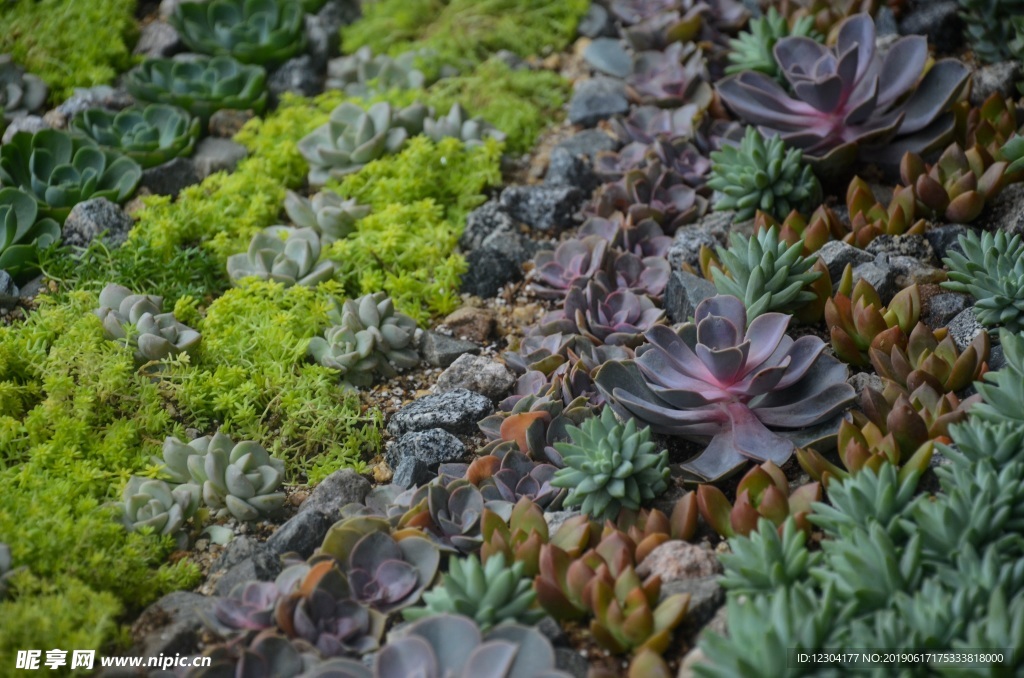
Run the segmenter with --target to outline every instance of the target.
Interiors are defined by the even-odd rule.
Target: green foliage
[[[50,86],[53,100],[61,101],[72,94],[75,88],[109,83],[131,64],[131,50],[137,29],[134,14],[136,0],[104,0],[100,2],[69,2],[63,0],[8,0],[0,13],[0,53],[11,53],[19,64],[42,79]]]
[[[184,2],[176,6],[170,20],[186,46],[193,51],[213,55],[230,55],[242,62],[271,66],[281,63],[305,49],[304,8],[298,3],[275,0],[213,0],[209,2]]]
[[[24,277],[38,270],[39,250],[44,250],[54,244],[60,237],[62,228],[52,219],[39,217],[38,203],[28,193],[16,188],[2,188],[0,192],[0,268],[6,271],[13,276]]]
[[[814,30],[814,16],[805,15],[797,19],[791,28],[786,20],[774,7],[770,7],[765,15],[750,20],[747,31],[740,32],[736,38],[729,41],[730,51],[728,55],[729,66],[725,69],[728,75],[745,71],[758,71],[773,77],[780,78],[781,74],[773,52],[774,45],[781,38],[792,36],[801,36],[821,40]]]
[[[1014,333],[1024,332],[1024,244],[1019,234],[1011,237],[1006,231],[984,232],[979,236],[977,232],[969,230],[958,238],[962,252],[951,249],[944,261],[949,269],[949,280],[941,284],[947,289],[968,294],[975,298],[975,311],[979,322],[989,326],[999,325]]]
[[[228,55],[211,57],[198,57],[188,60],[149,58],[131,71],[124,80],[126,89],[139,101],[149,103],[164,103],[180,107],[200,118],[205,126],[214,112],[221,109],[253,110],[261,114],[267,103],[266,72],[262,66],[241,63]]]
[[[970,45],[977,57],[984,63],[994,63],[1016,57],[1011,46],[1015,38],[1014,19],[1024,13],[1024,0],[959,0],[961,10],[960,14],[966,24],[965,34]]]
[[[200,121],[181,109],[163,104],[153,104],[144,107],[138,106],[114,112],[103,109],[89,109],[77,114],[70,124],[75,132],[91,138],[102,147],[123,153],[137,162],[144,168],[150,168],[166,162],[176,157],[190,155],[194,144],[200,135]]]
[[[748,536],[735,536],[728,541],[732,552],[718,556],[728,571],[721,581],[723,588],[736,593],[768,593],[774,589],[791,586],[807,579],[810,569],[820,561],[821,553],[810,553],[805,546],[807,533],[799,528],[791,517],[785,521],[781,533],[767,518],[760,518],[759,529]]]

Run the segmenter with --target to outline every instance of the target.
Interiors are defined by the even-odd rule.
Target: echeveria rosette
[[[2,188],[0,192],[0,270],[5,270],[14,278],[21,278],[38,270],[38,251],[54,244],[60,239],[61,229],[57,222],[48,218],[38,218],[39,205],[29,194],[15,188]]]
[[[646,219],[635,223],[619,212],[607,218],[592,216],[580,227],[578,235],[582,238],[592,235],[599,236],[608,241],[613,248],[632,253],[640,257],[666,257],[673,241],[654,220]]]
[[[632,71],[626,78],[627,89],[637,103],[668,107],[681,106],[687,103],[695,103],[705,108],[712,98],[712,91],[704,79],[707,75],[702,52],[691,43],[686,45],[678,41],[663,51],[644,51],[634,57]]]
[[[91,140],[73,136],[63,131],[45,129],[33,134],[18,131],[9,143],[0,146],[0,185],[20,188],[38,201],[40,215],[63,223],[75,204],[89,199],[102,197],[117,203],[123,202],[131,195],[141,178],[142,168],[133,160],[116,153],[98,148]]]
[[[9,121],[34,113],[40,109],[46,101],[49,91],[47,86],[41,79],[34,75],[26,73],[23,69],[13,62],[12,56],[7,54],[0,54],[0,124],[5,119]]]
[[[321,244],[325,247],[340,239],[344,238],[354,232],[356,222],[369,214],[371,207],[358,204],[355,199],[345,199],[332,191],[321,191],[307,199],[290,190],[286,194],[284,205],[285,212],[297,227],[314,229],[320,236]]]
[[[1024,245],[1020,233],[1011,237],[1003,230],[978,234],[970,230],[958,239],[963,252],[949,249],[949,256],[943,260],[949,269],[949,280],[940,284],[945,288],[957,292],[969,294],[975,298],[975,312],[979,322],[988,326],[1002,326],[1014,333],[1024,332]]]
[[[642,333],[656,324],[664,322],[664,310],[657,307],[649,297],[624,289],[613,289],[605,276],[597,276],[583,287],[573,286],[567,293],[563,309],[547,314],[534,331],[540,334],[580,334],[596,344],[618,345],[631,347],[640,343]]]
[[[99,294],[99,308],[93,311],[102,321],[106,338],[132,348],[136,363],[143,364],[152,361],[158,361],[192,351],[199,343],[202,337],[198,332],[179,322],[172,313],[162,313],[162,297],[136,294],[121,285],[109,284]]]
[[[172,104],[186,110],[206,123],[215,111],[222,109],[251,110],[258,114],[265,108],[267,99],[266,72],[261,66],[243,64],[230,57],[220,56],[211,58],[198,58],[186,60],[168,59],[148,59],[128,74],[124,85],[136,99],[143,102]]]
[[[481,117],[472,117],[457,103],[452,106],[447,114],[438,117],[430,116],[423,120],[423,134],[436,143],[447,137],[461,140],[468,149],[481,145],[486,139],[491,138],[501,141],[505,141],[506,135]]]
[[[176,5],[169,22],[177,29],[183,43],[193,51],[211,55],[230,55],[241,62],[271,66],[279,64],[301,52],[305,46],[306,38],[303,7],[300,3],[289,0],[212,0],[208,2],[183,2]]]
[[[232,283],[239,284],[244,278],[251,277],[282,283],[286,286],[298,285],[312,287],[331,278],[335,271],[335,265],[331,260],[319,261],[321,252],[321,238],[315,230],[307,228],[294,229],[281,226],[267,228],[253,236],[247,252],[228,256],[227,271]]]
[[[779,134],[787,145],[804,150],[805,157],[824,171],[839,172],[868,148],[870,160],[897,163],[905,152],[929,153],[951,141],[955,122],[948,110],[962,93],[969,79],[969,68],[954,59],[939,60],[925,71],[928,60],[927,40],[921,36],[906,36],[893,43],[883,58],[876,52],[875,27],[870,15],[860,14],[845,20],[838,30],[837,45],[832,49],[805,37],[787,37],[779,40],[774,49],[775,58],[793,94],[766,74],[750,70],[727,78],[717,84],[720,97],[746,123],[759,126],[764,134]]]
[[[734,74],[746,71],[757,71],[777,79],[781,76],[773,51],[775,45],[780,39],[792,36],[815,37],[813,16],[803,16],[796,19],[791,26],[775,7],[770,7],[765,15],[750,20],[747,31],[742,31],[736,38],[729,41],[730,51],[728,55],[729,66],[725,69],[726,74]]]
[[[327,65],[326,89],[342,89],[347,95],[365,97],[373,93],[393,90],[420,89],[425,87],[426,79],[423,73],[414,67],[414,63],[419,54],[413,51],[407,52],[394,58],[385,54],[374,55],[369,46],[364,46],[352,54],[330,60]]]
[[[144,168],[154,167],[177,157],[189,156],[201,133],[200,121],[179,107],[163,104],[151,104],[144,107],[132,107],[116,112],[100,109],[89,109],[76,115],[71,122],[72,130],[95,141],[101,147],[121,153],[136,161]]]
[[[123,521],[128,530],[137,531],[144,528],[151,529],[155,534],[172,536],[176,541],[179,548],[186,548],[188,541],[188,536],[183,530],[185,522],[196,512],[199,500],[199,487],[193,484],[180,485],[173,488],[162,480],[131,476],[123,492]]]
[[[778,313],[765,313],[747,323],[747,314],[742,302],[734,296],[721,295],[702,301],[696,309],[695,320],[676,329],[657,325],[645,333],[648,343],[637,348],[635,361],[611,361],[597,371],[596,384],[614,410],[623,417],[632,416],[649,425],[654,432],[710,441],[703,453],[684,464],[684,468],[710,481],[738,469],[747,460],[770,461],[782,466],[796,449],[793,441],[770,429],[804,429],[828,420],[851,404],[856,392],[846,383],[847,367],[824,352],[825,343],[810,334],[794,341],[785,332],[791,317]]]

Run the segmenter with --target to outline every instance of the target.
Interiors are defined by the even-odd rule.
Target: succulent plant
[[[227,260],[227,271],[232,282],[238,284],[243,278],[252,277],[282,283],[286,286],[298,285],[314,287],[334,276],[335,265],[331,260],[319,261],[321,253],[321,238],[315,230],[310,228],[291,228],[273,225],[253,235],[247,252],[229,256]]]
[[[643,257],[666,257],[673,239],[666,235],[655,221],[647,219],[635,223],[618,212],[609,218],[591,217],[581,226],[578,233],[580,237],[599,236],[608,241],[611,247]]]
[[[639,0],[615,0],[609,7],[613,15],[623,24],[621,31],[634,50],[661,50],[673,43],[681,41],[690,42],[695,38],[702,25],[702,16],[708,9],[703,3],[688,0],[658,0],[654,2]]]
[[[162,459],[153,459],[164,464],[166,477],[173,482],[184,483],[189,479],[202,488],[202,499],[207,506],[216,510],[217,517],[225,517],[230,514],[240,521],[250,521],[276,513],[282,506],[286,496],[280,490],[284,477],[284,463],[270,456],[262,446],[253,441],[243,441],[236,444],[226,435],[218,431],[214,436],[203,436],[186,444],[173,437],[165,439]]]
[[[698,506],[696,492],[689,491],[676,501],[669,516],[657,509],[641,509],[637,511],[622,509],[613,525],[611,521],[606,521],[600,538],[604,538],[617,529],[629,537],[636,546],[635,554],[636,562],[641,562],[661,544],[671,540],[690,541],[697,531]]]
[[[919,288],[915,283],[897,293],[887,307],[883,305],[877,292],[869,282],[863,279],[853,286],[852,265],[848,264],[844,270],[836,295],[825,303],[825,317],[833,348],[837,357],[851,365],[865,368],[869,363],[868,349],[873,347],[887,353],[894,344],[906,347],[907,337],[919,321],[921,306]]]
[[[1024,10],[1024,3],[1019,0],[959,0],[960,14],[965,23],[965,35],[975,55],[984,63],[994,63],[1004,61],[1018,56],[1012,48],[1015,35],[1014,21]]]
[[[657,105],[663,107],[681,106],[686,103],[708,101],[711,97],[711,91],[705,80],[707,75],[702,52],[692,43],[676,42],[661,51],[642,51],[634,57],[632,70],[626,79],[627,88],[636,103]]]
[[[869,350],[870,361],[879,375],[894,382],[909,391],[915,390],[920,384],[927,382],[941,393],[960,391],[979,379],[986,370],[991,340],[986,332],[980,332],[962,352],[958,350],[956,345],[945,329],[933,331],[920,321],[910,333],[906,349],[893,345],[887,352],[879,348]]]
[[[896,41],[883,58],[875,51],[875,25],[868,14],[852,16],[839,25],[836,46],[830,49],[806,37],[782,37],[774,47],[775,58],[793,94],[763,72],[747,71],[718,82],[718,92],[725,103],[746,123],[759,126],[764,134],[779,134],[786,144],[804,150],[805,158],[828,172],[842,171],[858,154],[870,149],[871,160],[896,163],[906,151],[926,153],[950,142],[955,121],[948,110],[968,83],[969,69],[957,60],[940,60],[925,71],[928,57],[927,40],[922,36],[907,36]]]
[[[103,197],[115,202],[123,202],[130,196],[141,178],[141,169],[135,161],[115,153],[97,148],[91,140],[74,137],[60,130],[45,129],[33,134],[17,132],[11,141],[0,147],[0,186],[21,188],[38,202],[40,215],[63,223],[74,205],[87,199]]]
[[[527,396],[518,400],[509,412],[500,411],[481,420],[477,426],[490,442],[481,452],[485,454],[496,454],[499,448],[511,447],[529,455],[534,460],[562,467],[564,462],[554,446],[554,442],[569,440],[568,426],[577,424],[594,415],[594,411],[585,398],[577,398],[566,405],[562,400],[544,396]]]
[[[131,476],[123,492],[123,521],[128,530],[137,531],[144,528],[151,529],[155,534],[171,536],[175,539],[179,548],[187,548],[188,536],[183,530],[185,523],[197,510],[199,499],[199,487],[193,484],[183,484],[172,488],[162,480]]]
[[[242,582],[233,587],[227,596],[217,598],[211,614],[204,619],[207,626],[221,635],[230,635],[238,632],[261,631],[275,626],[275,612],[276,604],[283,595],[291,593],[295,581],[293,577],[294,569],[282,574],[277,578],[281,582],[254,581]]]
[[[955,143],[946,149],[933,165],[927,165],[918,154],[907,152],[900,163],[901,179],[904,185],[913,187],[919,213],[934,218],[942,218],[953,223],[968,223],[979,215],[987,202],[997,196],[1004,186],[1005,174],[1008,163],[1004,161],[994,161],[987,151],[976,146],[965,151]]]
[[[735,210],[739,220],[750,219],[758,209],[774,216],[786,215],[793,210],[802,211],[821,200],[821,187],[810,166],[802,163],[802,151],[787,147],[778,135],[766,138],[751,126],[739,146],[726,145],[719,151],[711,152],[712,173],[706,185],[716,191],[715,210]]]
[[[642,333],[657,324],[664,322],[664,311],[658,308],[650,298],[636,294],[627,289],[610,290],[608,281],[595,278],[584,287],[574,286],[567,292],[563,309],[546,314],[535,331],[543,334],[568,333],[580,334],[597,344],[634,346],[642,340]]]
[[[334,324],[325,330],[324,337],[314,337],[309,341],[308,354],[319,364],[340,371],[343,379],[353,385],[369,385],[376,375],[392,377],[402,370],[416,366],[420,359],[416,347],[418,330],[413,319],[395,310],[392,300],[382,291],[336,305],[327,315]]]
[[[297,227],[312,229],[320,235],[321,245],[326,247],[337,240],[345,238],[355,230],[355,223],[370,213],[370,207],[358,204],[355,199],[346,200],[334,192],[323,190],[307,199],[289,190],[284,201],[284,209],[289,218]]]
[[[888,207],[883,207],[876,199],[869,185],[859,177],[854,178],[847,187],[846,202],[850,218],[850,231],[843,236],[843,241],[863,249],[873,240],[880,235],[923,234],[926,224],[924,219],[915,220],[917,200],[913,188],[904,186],[896,188]]]
[[[552,485],[551,481],[557,469],[552,464],[534,461],[514,445],[496,445],[490,454],[479,456],[469,465],[442,465],[443,470],[457,477],[464,477],[479,488],[485,500],[497,500],[514,503],[523,499],[527,499],[548,510],[558,510],[566,493]]]
[[[981,147],[991,156],[997,159],[1007,159],[998,157],[1002,146],[1017,134],[1018,124],[1016,106],[1014,102],[997,91],[988,96],[979,107],[970,107],[968,102],[960,102],[955,110],[957,115],[957,126],[956,141],[964,148]]]
[[[344,102],[331,112],[329,121],[299,141],[298,149],[310,166],[308,178],[312,186],[322,186],[329,178],[339,179],[359,169],[367,163],[388,154],[398,152],[409,136],[420,133],[429,111],[426,107],[416,104],[397,111],[385,102],[375,104],[366,110],[352,103]]]
[[[182,674],[188,678],[216,678],[228,676],[297,676],[322,663],[316,653],[306,648],[301,648],[290,639],[283,636],[275,630],[269,629],[256,634],[248,643],[233,643],[216,645],[204,658],[197,657],[193,668]],[[209,664],[205,664],[204,659],[209,659]]]
[[[531,579],[538,574],[540,547],[549,541],[549,531],[543,509],[528,498],[523,497],[517,501],[507,521],[492,511],[485,508],[482,519],[482,531],[481,560],[485,565],[496,556],[501,556],[506,564],[519,563],[523,566],[522,575]],[[564,523],[555,534],[553,541],[578,554],[585,548],[591,534],[589,520],[579,517],[571,523]]]
[[[403,612],[405,619],[413,621],[432,615],[448,613],[464,615],[473,619],[483,632],[498,624],[509,622],[534,624],[544,616],[543,611],[533,606],[536,596],[529,579],[524,578],[523,562],[512,563],[507,568],[504,554],[498,553],[489,558],[484,566],[474,555],[463,558],[453,558],[449,560],[449,571],[443,578],[443,583],[423,595],[425,607],[406,608]]]
[[[802,244],[804,256],[818,251],[829,240],[842,240],[849,232],[829,207],[821,204],[808,219],[795,210],[791,211],[781,222],[771,215],[758,210],[754,218],[754,228],[756,234],[774,227],[778,229],[780,240],[790,245]]]
[[[814,336],[803,336],[794,341],[785,334],[790,316],[771,312],[754,318],[748,326],[746,309],[738,298],[721,294],[699,303],[694,320],[675,329],[658,325],[644,334],[648,342],[636,350],[636,361],[610,361],[597,371],[596,385],[619,415],[634,417],[650,425],[654,432],[711,441],[703,453],[684,464],[684,468],[706,479],[716,479],[733,471],[749,459],[784,464],[794,451],[794,443],[767,427],[798,429],[822,423],[847,407],[856,395],[846,380],[846,366],[824,353],[824,343]]]
[[[39,77],[27,73],[13,62],[12,56],[7,54],[0,54],[0,123],[4,119],[9,121],[38,111],[46,101],[49,91],[47,86]]]
[[[135,361],[140,364],[152,361],[159,361],[191,350],[197,346],[201,338],[199,333],[177,321],[173,313],[162,313],[163,299],[158,296],[136,294],[121,285],[109,284],[99,294],[99,308],[93,311],[102,321],[106,338],[119,342],[133,349]],[[129,330],[129,326],[134,326],[134,331]]]
[[[540,298],[559,299],[565,296],[567,290],[578,280],[586,281],[594,276],[603,266],[609,246],[608,241],[600,236],[589,236],[582,239],[572,239],[563,242],[554,250],[542,250],[534,256],[533,282],[528,288]]]
[[[999,154],[1000,158],[1009,162],[1006,171],[1007,175],[1015,176],[1019,173],[1024,172],[1024,136],[1017,135],[1008,140],[1001,148]]]
[[[656,452],[658,446],[650,440],[651,432],[649,428],[638,428],[635,419],[631,419],[624,425],[618,422],[610,408],[605,408],[600,416],[585,421],[579,428],[572,426],[568,427],[571,443],[554,443],[566,466],[555,473],[552,485],[570,490],[563,503],[567,506],[580,506],[583,512],[599,520],[614,519],[622,509],[639,510],[643,502],[652,500],[667,489],[669,476],[667,451]]]
[[[645,167],[627,171],[619,181],[603,185],[596,191],[590,204],[584,211],[589,216],[608,218],[620,212],[635,224],[648,219],[655,221],[666,233],[674,233],[679,226],[695,221],[707,211],[707,200],[694,189],[683,182],[681,176],[665,168],[660,161],[647,162]]]
[[[610,126],[616,137],[623,143],[639,143],[645,145],[651,144],[658,139],[668,141],[680,138],[691,138],[695,131],[694,121],[701,109],[695,104],[688,104],[677,108],[669,109],[652,106],[639,106],[632,108],[628,116],[611,118]]]
[[[796,311],[816,301],[821,293],[810,287],[828,273],[816,268],[817,257],[803,255],[801,246],[788,244],[780,239],[778,229],[771,228],[748,238],[737,231],[730,235],[730,248],[716,248],[723,266],[712,270],[715,286],[720,294],[732,295],[741,299],[746,307],[746,317],[752,320],[768,311]]]
[[[148,59],[126,76],[125,87],[140,102],[170,104],[186,110],[206,124],[213,113],[221,109],[252,110],[259,115],[266,106],[267,94],[265,85],[266,72],[261,66],[245,65],[230,57],[219,56],[211,58],[199,58],[187,60],[163,59]]]
[[[811,553],[806,547],[808,532],[799,527],[791,516],[779,527],[765,517],[759,519],[757,528],[746,537],[734,537],[729,540],[730,552],[718,556],[727,573],[720,579],[722,587],[734,594],[748,594],[767,593],[797,584],[809,578],[811,568],[821,561],[821,552]]]
[[[704,484],[697,487],[697,503],[704,520],[723,537],[748,536],[757,529],[760,519],[768,519],[775,525],[781,536],[787,519],[792,517],[797,527],[805,532],[810,532],[810,525],[807,520],[813,502],[822,501],[821,483],[813,482],[801,486],[791,492],[785,474],[770,460],[747,471],[737,486],[735,504],[731,505],[723,492],[713,485]]]
[[[756,71],[777,79],[782,76],[773,52],[774,46],[780,39],[791,36],[814,37],[814,22],[812,17],[804,16],[796,19],[791,27],[784,17],[780,15],[775,7],[770,7],[765,15],[750,20],[747,30],[739,33],[737,38],[729,40],[730,51],[728,55],[729,66],[725,69],[727,74],[733,74],[745,71]]]
[[[177,29],[183,43],[193,51],[211,55],[230,55],[241,62],[271,66],[279,64],[303,51],[305,46],[304,11],[300,3],[280,0],[211,0],[207,2],[183,2],[176,5],[169,22]]]
[[[180,108],[164,104],[151,104],[144,107],[132,107],[115,112],[104,109],[88,109],[75,116],[71,122],[72,130],[91,139],[103,148],[121,153],[134,160],[144,168],[154,167],[177,157],[189,155],[201,133],[199,120]]]
[[[16,188],[2,188],[0,192],[0,270],[5,270],[13,277],[19,278],[38,269],[38,252],[57,242],[61,235],[61,228],[54,219],[38,217],[39,206],[31,196]]]
[[[441,141],[444,137],[450,137],[461,140],[468,147],[480,146],[488,137],[502,142],[507,136],[481,117],[470,117],[460,105],[457,103],[452,105],[448,113],[442,117],[428,116],[423,122],[423,134],[435,142]]]
[[[342,90],[348,95],[364,97],[377,91],[387,91],[397,89],[422,89],[426,83],[425,75],[413,66],[417,56],[417,52],[407,52],[395,58],[383,54],[375,56],[367,45],[352,54],[332,59],[327,63],[327,73],[326,88]]]
[[[1024,244],[1019,234],[1011,237],[1003,230],[980,233],[970,230],[958,239],[963,252],[950,249],[949,256],[943,260],[949,269],[949,280],[941,284],[944,288],[968,294],[975,298],[975,313],[979,322],[989,326],[1001,326],[1016,334],[1024,331]]]
[[[409,508],[401,517],[400,527],[420,527],[432,538],[439,547],[448,552],[473,553],[479,549],[481,541],[481,518],[484,507],[508,516],[512,505],[501,501],[485,500],[479,490],[467,480],[440,477],[429,484],[408,492],[406,497]]]

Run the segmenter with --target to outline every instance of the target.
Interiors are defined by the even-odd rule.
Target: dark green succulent
[[[727,75],[747,71],[758,71],[781,80],[781,73],[773,52],[774,45],[780,39],[789,36],[817,37],[814,28],[814,17],[807,15],[797,18],[791,27],[785,17],[781,16],[775,8],[771,7],[765,15],[750,20],[747,31],[740,32],[736,38],[729,41],[730,51],[728,58],[730,64],[726,69]]]
[[[71,135],[59,130],[46,129],[35,133],[20,132],[8,143],[0,147],[0,185],[19,187],[35,198],[39,205],[40,214],[62,223],[74,205],[85,200],[102,197],[118,203],[123,202],[130,196],[141,178],[142,168],[133,160],[114,152],[98,148],[92,140]]]
[[[425,75],[414,67],[414,62],[417,56],[417,52],[407,52],[395,58],[383,54],[375,56],[367,45],[350,55],[336,58],[328,61],[326,89],[339,89],[352,96],[364,96],[377,91],[386,91],[396,89],[416,89],[423,88],[425,84]]]
[[[555,443],[555,447],[561,454],[566,467],[558,470],[551,482],[552,486],[568,488],[569,492],[564,501],[565,507],[580,506],[583,512],[599,520],[614,520],[623,508],[638,511],[644,501],[649,501],[667,490],[669,475],[667,451],[657,452],[657,444],[651,441],[651,432],[649,428],[638,429],[636,419],[631,419],[624,425],[617,421],[611,409],[606,407],[600,416],[585,420],[580,427],[568,426],[571,443]]]
[[[0,192],[0,269],[5,270],[14,278],[35,271],[38,267],[38,252],[58,241],[61,235],[61,227],[51,218],[38,218],[39,205],[31,196],[16,188],[2,188]]]
[[[5,54],[0,54],[0,124],[5,119],[9,121],[37,111],[42,107],[46,100],[48,93],[48,87],[40,78],[27,73],[13,62],[12,56]]]
[[[765,138],[751,125],[739,146],[726,144],[718,151],[711,153],[712,171],[706,185],[716,191],[714,205],[716,210],[735,210],[739,220],[753,218],[758,210],[782,220],[793,210],[806,213],[821,200],[821,187],[810,166],[802,161],[802,151],[787,147],[778,135]]]
[[[1011,45],[1015,38],[1014,17],[1020,17],[1024,11],[1024,0],[958,0],[961,10],[960,14],[966,25],[965,33],[973,51],[980,60],[986,63],[994,63],[1017,57]]]
[[[191,350],[199,344],[201,337],[199,333],[178,321],[172,313],[162,313],[163,299],[158,296],[136,294],[124,287],[116,284],[108,284],[101,292],[99,298],[100,307],[93,312],[102,320],[107,339],[114,340],[132,348],[136,362],[140,364],[162,360]]]
[[[243,62],[270,66],[279,64],[301,52],[305,48],[304,11],[301,3],[290,0],[212,0],[208,2],[185,2],[177,5],[170,19],[183,41],[192,51],[213,55],[229,55]]]
[[[253,110],[257,114],[262,112],[266,104],[266,71],[258,65],[245,65],[230,57],[219,56],[211,58],[205,57],[187,60],[165,59],[148,59],[128,74],[125,84],[129,92],[139,101],[151,103],[166,103],[185,109],[205,122],[219,109]]]
[[[201,133],[200,120],[182,109],[167,104],[151,104],[144,107],[131,107],[115,113],[104,109],[90,109],[77,114],[71,123],[72,130],[93,140],[101,147],[120,152],[136,161],[144,168],[154,167],[177,157],[189,155]]]
[[[975,311],[978,321],[987,326],[1002,326],[1014,333],[1024,332],[1024,242],[1019,234],[1011,237],[1003,230],[979,233],[969,229],[959,240],[963,253],[950,249],[948,258],[943,259],[949,269],[948,280],[940,285],[952,291],[969,294],[975,298]]]
[[[253,236],[247,252],[228,256],[227,269],[230,279],[236,284],[245,278],[252,277],[280,282],[287,286],[298,285],[313,287],[333,276],[336,265],[330,261],[319,261],[321,252],[321,240],[317,232],[309,228],[288,228],[281,225],[267,228]]]

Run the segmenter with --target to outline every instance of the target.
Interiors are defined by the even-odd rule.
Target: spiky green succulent
[[[400,370],[411,368],[419,363],[419,355],[416,349],[417,326],[412,318],[396,311],[392,300],[382,291],[334,306],[328,316],[334,324],[326,330],[323,337],[314,337],[309,341],[308,353],[317,363],[339,371],[343,379],[354,386],[369,386],[376,376],[393,377]]]
[[[187,535],[183,530],[185,523],[195,512],[198,506],[200,493],[199,486],[191,483],[182,484],[172,488],[163,480],[131,476],[123,492],[123,521],[128,530],[137,531],[143,528],[151,528],[155,534],[173,536],[181,547],[187,544]]]
[[[636,419],[631,419],[625,424],[618,423],[610,408],[605,407],[600,417],[595,417],[583,422],[580,427],[568,426],[571,443],[555,443],[555,447],[561,454],[566,467],[557,471],[551,482],[553,486],[568,488],[569,492],[564,501],[565,507],[580,506],[583,512],[600,520],[614,520],[622,509],[639,510],[643,502],[653,499],[667,489],[669,476],[667,451],[657,452],[657,444],[652,442],[650,428],[638,429]]]
[[[790,26],[786,18],[780,15],[772,6],[765,15],[750,20],[747,31],[740,32],[736,38],[729,41],[730,52],[728,56],[729,65],[726,69],[727,75],[747,71],[758,71],[781,80],[781,73],[773,52],[774,45],[779,39],[789,36],[800,36],[814,39],[818,36],[814,30],[814,18],[808,15],[800,17]]]
[[[267,105],[266,71],[258,65],[245,65],[231,57],[219,56],[211,58],[205,57],[186,60],[166,59],[148,59],[128,74],[125,81],[126,88],[139,101],[150,103],[166,103],[185,109],[206,123],[215,111],[222,109],[252,110],[259,115]]]
[[[132,348],[136,362],[140,364],[162,360],[191,350],[199,344],[202,335],[177,320],[173,313],[162,313],[163,299],[159,296],[135,294],[127,288],[116,284],[108,284],[99,295],[100,307],[93,312],[101,319],[107,339],[117,341]]]
[[[93,140],[103,148],[120,152],[133,159],[145,168],[153,167],[177,157],[189,155],[200,135],[200,121],[178,107],[162,104],[153,104],[143,107],[132,107],[116,112],[100,109],[90,109],[77,114],[71,123],[72,130]]]
[[[13,58],[7,54],[0,54],[0,124],[5,119],[9,121],[38,111],[45,102],[48,94],[48,87],[41,79],[34,75],[26,73],[23,69],[13,62]]]
[[[61,229],[57,222],[48,218],[38,218],[38,204],[31,196],[16,188],[2,188],[0,192],[0,269],[5,270],[13,277],[21,277],[38,269],[38,253],[40,249],[45,249],[60,239]]]
[[[949,250],[949,256],[943,260],[949,268],[949,280],[940,284],[949,290],[969,294],[975,298],[975,311],[978,321],[987,326],[1002,326],[1015,333],[1024,332],[1024,242],[1019,234],[1011,237],[1003,230],[980,233],[970,230],[958,238],[963,252]]]
[[[975,55],[984,63],[995,63],[1020,56],[1012,47],[1015,38],[1014,19],[1024,14],[1024,0],[958,0],[961,10],[960,15],[966,24],[965,35]]]
[[[531,579],[524,578],[524,562],[517,562],[507,567],[503,553],[490,556],[483,566],[474,554],[464,558],[452,558],[449,562],[449,570],[440,585],[423,594],[424,607],[407,608],[403,613],[407,620],[414,621],[428,616],[447,613],[464,615],[475,620],[481,629],[485,630],[504,622],[534,624],[544,616],[544,611],[534,605],[536,598]]]
[[[185,2],[178,4],[169,20],[178,31],[183,43],[193,51],[211,55],[229,55],[244,63],[252,63],[270,66],[279,64],[301,52],[305,48],[304,11],[301,3],[290,0],[212,0],[208,2]]]
[[[716,191],[714,205],[716,210],[735,210],[739,220],[753,218],[758,209],[781,220],[792,211],[806,212],[821,199],[821,187],[810,166],[802,161],[802,150],[787,147],[778,135],[765,138],[751,125],[739,146],[724,145],[720,151],[711,152],[712,170],[707,185]]]
[[[281,225],[267,228],[253,236],[247,252],[228,256],[227,269],[230,279],[236,284],[246,277],[252,277],[280,282],[287,286],[297,285],[313,287],[333,276],[336,265],[330,260],[319,261],[321,253],[321,238],[312,228],[288,228]]]
[[[719,293],[738,297],[746,305],[748,321],[768,311],[792,312],[814,301],[818,296],[807,288],[822,276],[822,271],[813,270],[817,257],[802,255],[803,247],[798,243],[792,246],[779,239],[779,230],[774,226],[749,237],[733,232],[729,249],[718,247],[717,252],[724,268],[712,269],[714,283]]]
[[[358,204],[355,199],[346,200],[334,192],[324,190],[317,193],[308,199],[303,197],[292,191],[288,191],[284,203],[285,212],[294,224],[299,227],[312,229],[320,235],[322,245],[327,246],[339,239],[345,238],[355,230],[355,223],[370,213],[370,207]]]
[[[445,116],[435,118],[431,116],[424,120],[423,133],[436,142],[446,137],[452,137],[463,141],[466,146],[471,147],[480,145],[486,138],[493,138],[500,141],[505,139],[505,135],[480,117],[472,117],[456,102]]]
[[[374,92],[381,92],[397,89],[416,89],[423,88],[425,84],[425,75],[414,67],[414,62],[418,54],[414,52],[407,52],[394,58],[385,54],[375,55],[367,45],[352,54],[330,60],[327,65],[326,89],[339,89],[352,96],[365,96]]]

